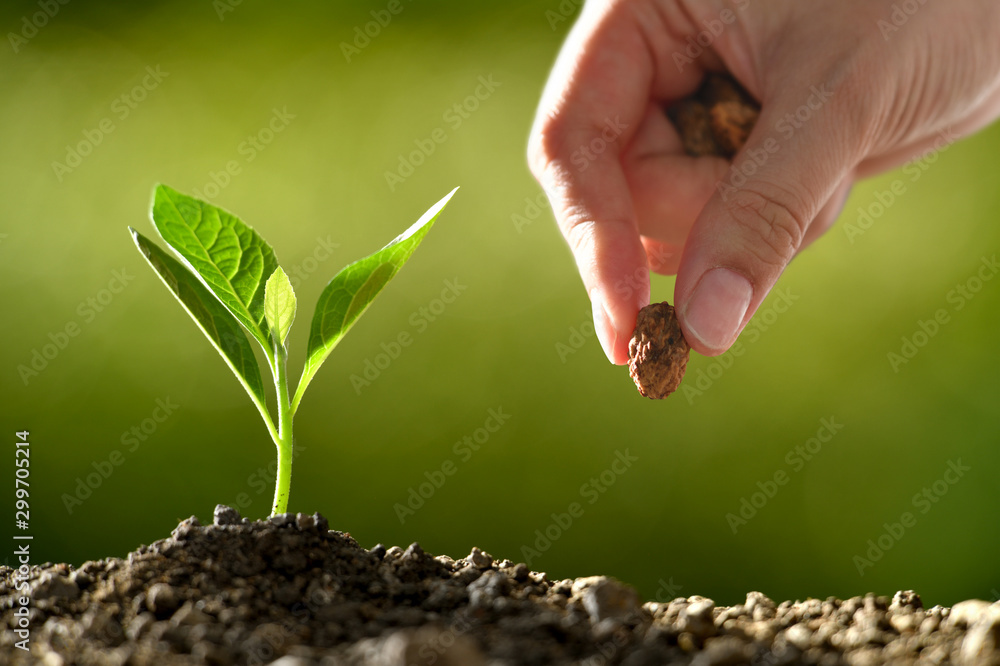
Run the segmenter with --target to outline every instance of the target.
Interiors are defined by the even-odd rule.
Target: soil
[[[642,602],[632,588],[605,576],[556,581],[519,563],[496,559],[476,548],[462,559],[429,555],[418,546],[364,549],[348,534],[331,530],[322,515],[283,514],[266,521],[249,522],[229,507],[218,506],[212,524],[202,526],[195,516],[183,521],[169,536],[126,556],[89,562],[76,569],[66,564],[34,566],[27,579],[30,601],[30,654],[15,647],[20,578],[14,569],[0,568],[0,603],[6,628],[0,639],[0,663],[172,665],[176,664],[381,665],[438,664],[442,666],[565,664],[648,666],[663,664],[1000,664],[1000,602],[966,601],[949,608],[924,608],[917,594],[899,591],[892,599],[876,596],[776,603],[753,591],[742,604],[721,608],[705,597],[676,598],[668,603]]]

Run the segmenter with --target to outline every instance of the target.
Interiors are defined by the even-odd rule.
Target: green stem
[[[287,512],[290,484],[293,442],[292,425],[292,414],[289,399],[287,376],[287,352],[283,345],[275,344],[275,380],[278,408],[278,436],[275,442],[277,447],[278,462],[274,500],[271,516]]]

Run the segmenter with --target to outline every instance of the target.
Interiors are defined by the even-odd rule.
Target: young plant
[[[227,211],[159,184],[155,190],[151,213],[153,225],[177,259],[131,227],[129,231],[141,253],[230,367],[259,411],[276,446],[278,462],[272,515],[286,512],[289,492],[293,443],[293,420],[307,386],[333,349],[413,253],[453,194],[454,190],[429,209],[416,223],[379,251],[345,267],[323,288],[311,324],[306,360],[300,380],[292,393],[288,380],[286,339],[296,314],[297,302],[290,281],[279,265],[272,248],[252,228]],[[270,413],[257,359],[245,332],[262,347],[276,388],[277,427]]]

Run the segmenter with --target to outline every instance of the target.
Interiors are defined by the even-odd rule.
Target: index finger
[[[649,303],[649,275],[645,251],[641,242],[631,197],[619,157],[639,126],[650,98],[685,94],[697,86],[701,73],[694,68],[662,78],[657,76],[657,62],[667,59],[675,42],[665,29],[653,39],[649,25],[663,24],[664,17],[643,15],[643,9],[653,13],[652,3],[589,3],[562,48],[541,100],[529,142],[530,168],[548,195],[556,220],[572,251],[583,282],[592,302],[596,331],[607,356],[615,365],[628,362],[627,347],[639,309]]]

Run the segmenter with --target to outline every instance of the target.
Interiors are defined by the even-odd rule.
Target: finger
[[[678,132],[659,104],[651,104],[630,145],[621,160],[633,199],[633,204],[640,233],[649,238],[681,248],[695,219],[715,192],[715,185],[726,173],[729,163],[725,158],[713,156],[691,157],[685,154]]]
[[[812,236],[811,227],[859,161],[868,121],[852,110],[850,96],[824,85],[801,92],[799,88],[784,91],[765,104],[756,128],[692,228],[681,260],[675,292],[680,321],[688,341],[698,352],[714,356],[727,350],[775,283],[787,264]],[[787,109],[800,108],[804,100],[814,110],[807,121],[793,125],[781,122]]]
[[[670,211],[676,216],[665,234],[661,232],[660,237],[665,236],[669,238],[680,237],[680,241],[675,244],[648,237],[651,224],[644,225],[640,216],[640,230],[643,234],[642,242],[646,250],[649,267],[651,271],[664,275],[673,275],[677,273],[680,262],[682,249],[688,232],[698,214],[704,208],[704,203],[695,202],[689,212],[691,220],[681,217],[676,208]],[[853,186],[853,178],[849,176],[841,183],[805,233],[799,252],[804,249],[832,227],[842,212]],[[711,192],[715,191],[714,184],[718,179],[710,186]],[[705,196],[706,203],[711,197],[711,193]]]
[[[627,362],[627,346],[638,310],[649,301],[647,256],[640,241],[632,199],[619,158],[641,122],[653,86],[655,54],[649,52],[635,13],[594,3],[586,7],[558,59],[543,97],[529,143],[530,167],[549,196],[557,222],[572,251],[592,304],[597,334],[609,359],[618,365]],[[686,77],[693,79],[684,84],[693,89],[700,75],[692,67]]]
[[[803,250],[815,241],[833,226],[843,211],[844,207],[849,196],[853,185],[853,177],[849,176],[840,183],[825,205],[820,211],[806,232],[799,251]]]
[[[673,245],[643,236],[641,240],[646,252],[649,270],[664,275],[675,275],[680,261],[682,245]]]

